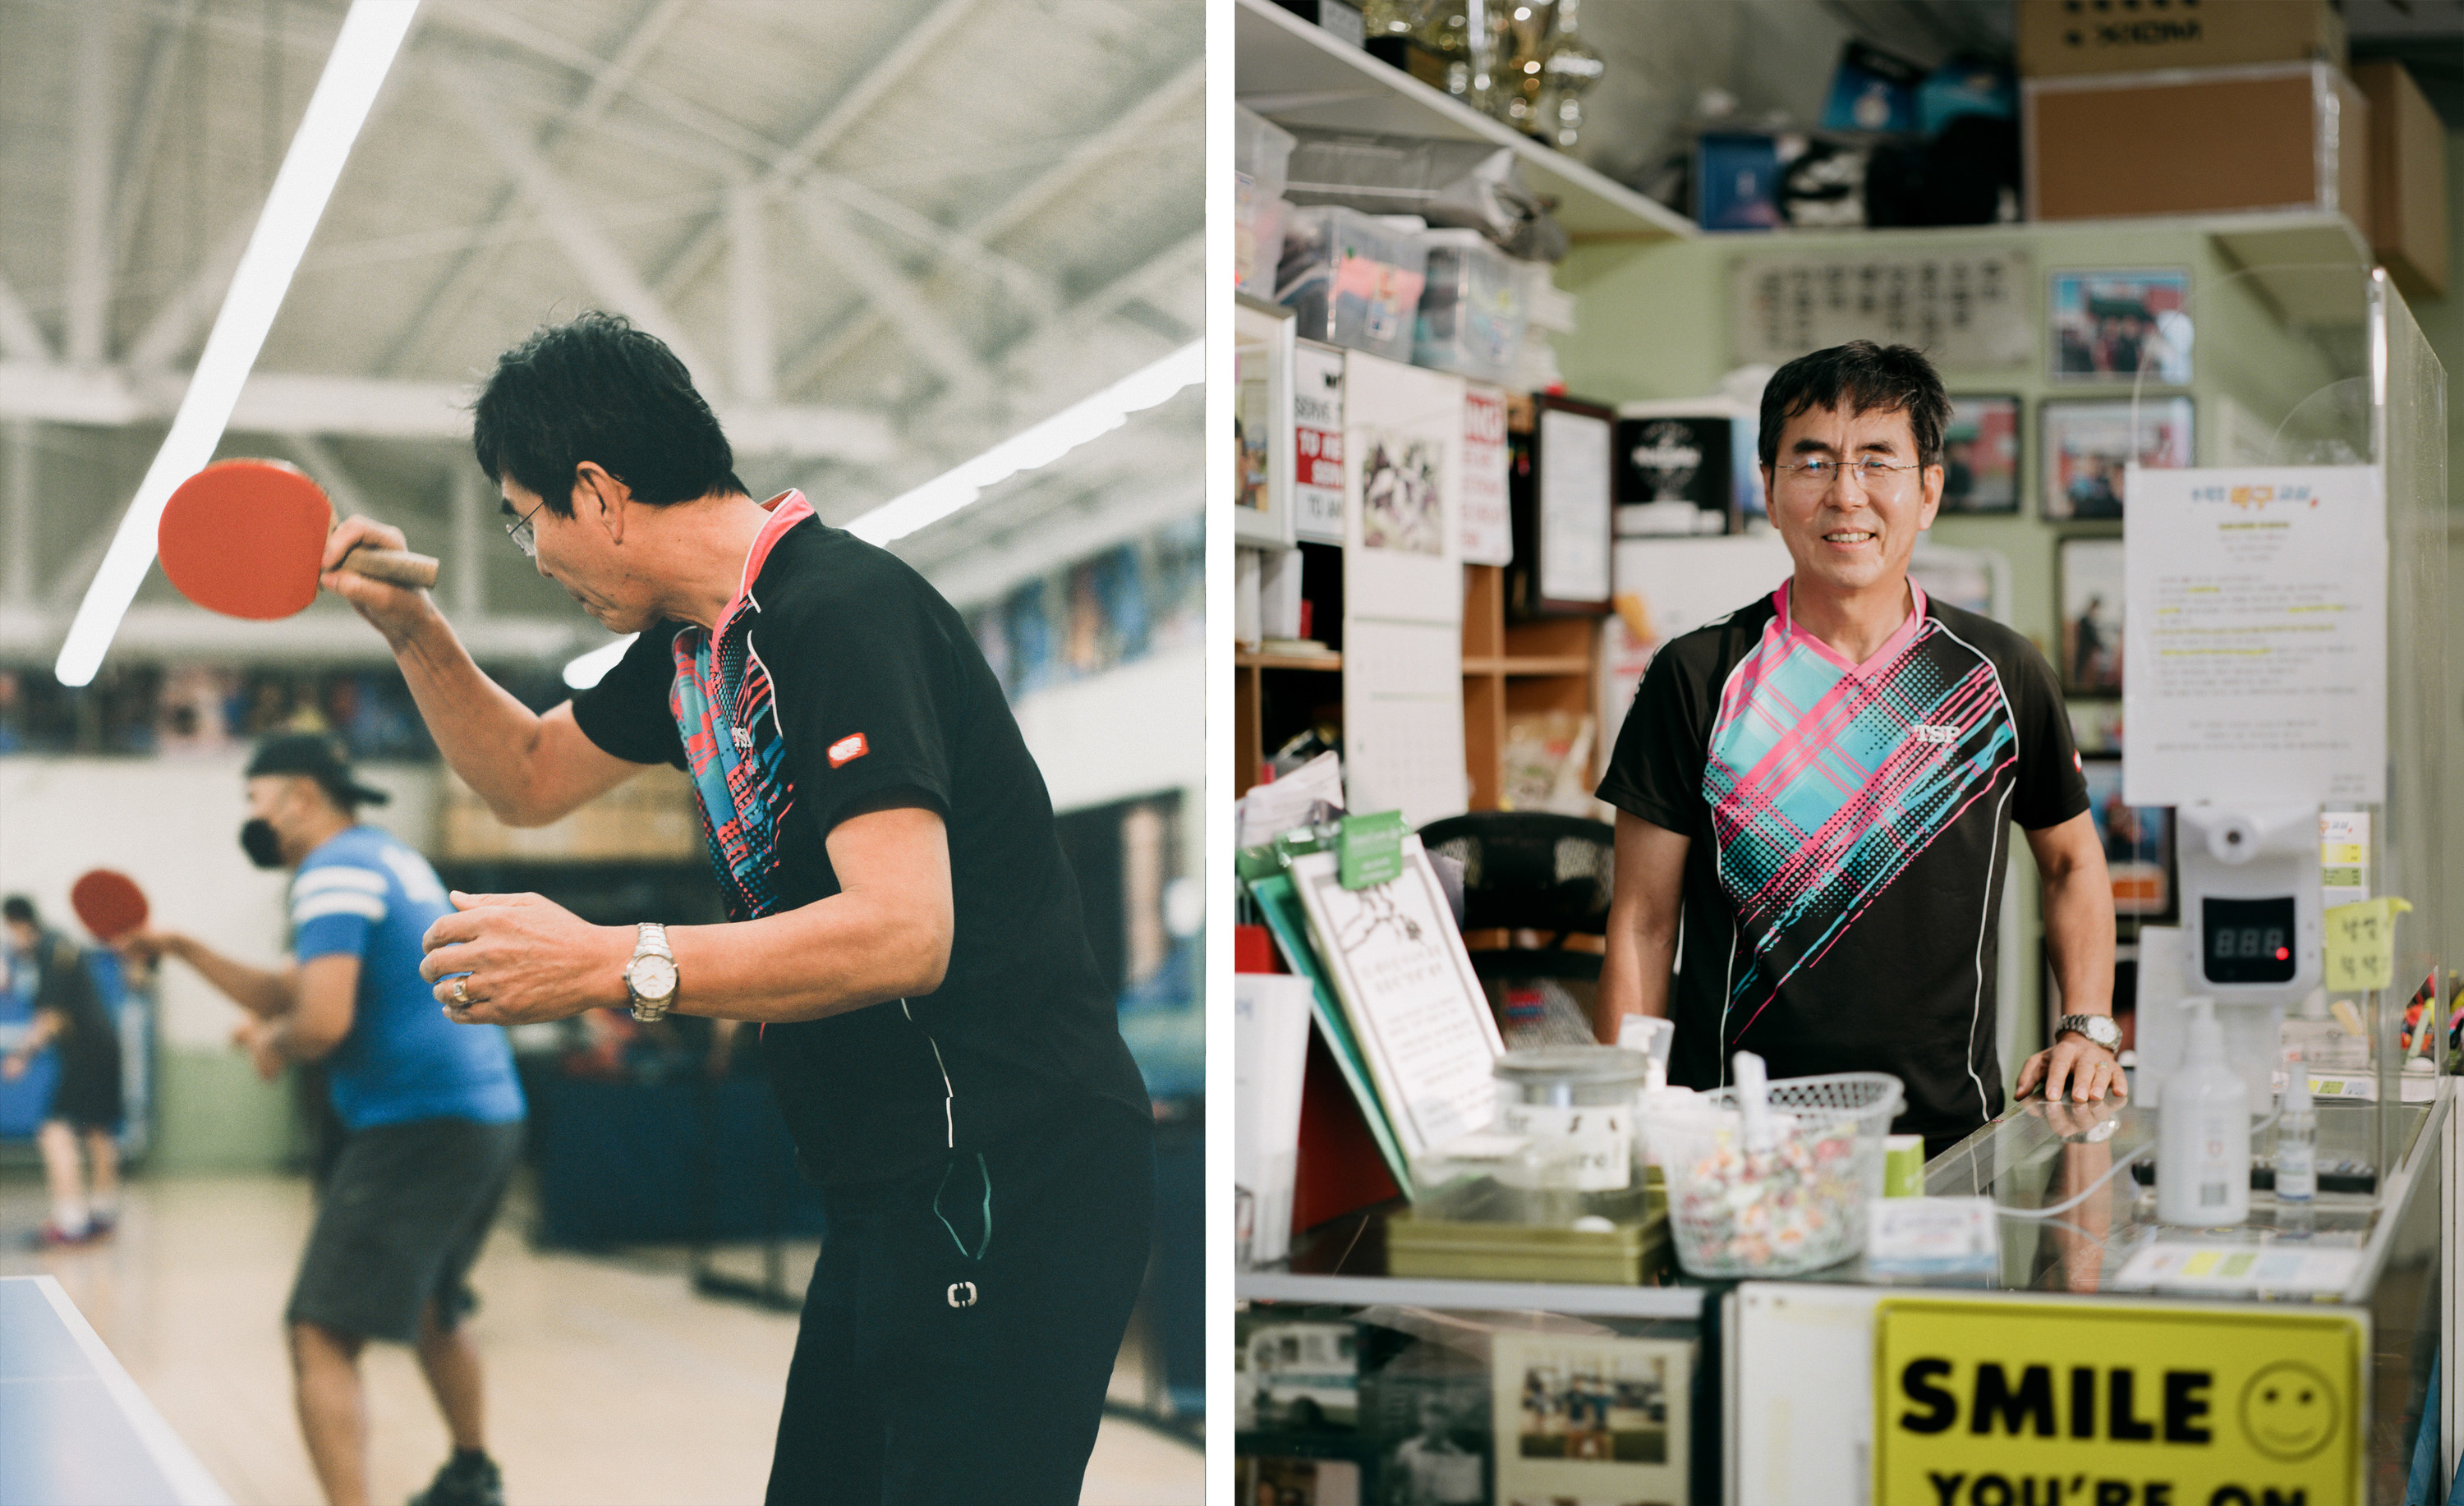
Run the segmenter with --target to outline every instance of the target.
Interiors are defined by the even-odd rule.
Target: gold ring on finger
[[[468,1008],[471,1003],[467,992],[467,978],[457,978],[452,987],[452,997],[457,1007]]]

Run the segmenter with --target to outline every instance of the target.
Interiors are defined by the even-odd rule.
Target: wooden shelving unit
[[[1472,782],[1472,810],[1498,810],[1504,776],[1504,755],[1509,718],[1519,714],[1562,710],[1595,716],[1597,620],[1572,618],[1507,623],[1505,613],[1504,569],[1500,566],[1465,566],[1463,670],[1466,766]],[[1595,746],[1587,776],[1597,770],[1598,756]]]

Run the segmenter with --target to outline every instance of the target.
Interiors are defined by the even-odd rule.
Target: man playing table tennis
[[[1941,438],[1951,409],[1937,372],[1919,351],[1856,341],[1793,360],[1771,377],[1761,403],[1760,452],[1771,517],[1795,566],[1775,593],[1660,648],[1636,696],[1597,795],[1617,808],[1614,898],[1599,1000],[1602,1038],[1617,1039],[1622,1015],[1664,1015],[1675,1022],[1670,1081],[1704,1089],[1724,1085],[1733,1052],[1757,1052],[1775,1078],[1874,1069],[1901,1077],[1907,1096],[1897,1129],[1925,1135],[1929,1157],[1986,1124],[2003,1105],[1994,1031],[1997,923],[2014,822],[2024,833],[2043,884],[2047,952],[2066,1007],[2053,1044],[2022,1064],[2015,1087],[2085,1102],[2126,1093],[2111,1010],[2115,931],[2109,882],[2057,683],[2041,654],[2011,628],[1930,598],[1907,576],[1916,536],[1932,525],[1944,484]]]
[[[13,894],[0,904],[0,920],[16,964],[32,972],[33,1019],[23,1041],[0,1061],[0,1079],[21,1078],[34,1056],[48,1044],[57,1050],[58,1071],[37,1135],[52,1203],[51,1216],[35,1237],[44,1246],[77,1245],[111,1233],[118,1210],[118,1135],[123,1112],[122,1058],[116,1025],[75,942],[42,926],[31,899]],[[81,1146],[92,1168],[91,1192],[78,1158]]]
[[[993,675],[955,610],[905,563],[820,520],[799,492],[757,503],[735,475],[729,443],[682,365],[661,342],[615,318],[589,314],[502,356],[475,409],[476,458],[500,488],[514,541],[609,631],[641,635],[604,681],[539,716],[483,675],[426,595],[330,570],[324,578],[386,636],[442,753],[504,820],[541,825],[662,760],[691,773],[729,923],[687,928],[592,926],[536,896],[453,896],[460,912],[431,928],[427,971],[454,1019],[510,1024],[628,1003],[643,1019],[672,1010],[760,1023],[762,1055],[801,1157],[823,1188],[830,1233],[810,1284],[777,1436],[770,1503],[1075,1502],[1119,1342],[1148,1258],[1153,1192],[1152,1110],[1094,963],[1044,783]],[[399,546],[399,531],[353,519],[329,540],[328,567],[361,538]]]
[[[358,782],[338,750],[324,736],[290,733],[266,740],[246,769],[249,811],[240,844],[257,867],[294,869],[288,902],[295,963],[271,971],[238,961],[182,932],[144,929],[121,945],[140,955],[178,957],[252,1015],[234,1036],[269,1081],[289,1062],[323,1060],[333,1106],[348,1132],[319,1194],[317,1216],[287,1307],[299,1421],[319,1483],[333,1506],[367,1501],[366,1409],[357,1361],[369,1339],[413,1344],[455,1451],[413,1506],[502,1506],[499,1471],[485,1451],[480,1355],[461,1322],[475,1302],[467,1283],[517,1159],[526,1108],[502,1030],[460,1030],[439,1017],[420,971],[424,933],[451,909],[441,883],[421,855],[357,817],[358,808],[388,797]]]

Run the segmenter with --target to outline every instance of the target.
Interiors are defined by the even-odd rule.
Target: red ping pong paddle
[[[182,484],[166,502],[158,526],[158,556],[167,578],[191,602],[223,615],[272,621],[295,614],[315,600],[325,541],[338,522],[330,500],[311,477],[282,461],[234,458],[209,466]],[[340,567],[407,587],[429,587],[437,579],[438,561],[423,555],[362,545],[346,555]]]
[[[94,869],[76,879],[71,891],[71,905],[81,925],[96,938],[108,944],[143,928],[149,914],[149,906],[142,890],[128,876],[111,869]]]

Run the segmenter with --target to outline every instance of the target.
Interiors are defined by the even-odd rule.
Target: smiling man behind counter
[[[1871,1069],[1899,1076],[1908,1096],[1896,1130],[1925,1134],[1930,1158],[2002,1109],[1995,1025],[1996,945],[2012,822],[2023,829],[2042,880],[2048,950],[2066,1008],[2053,1045],[2022,1065],[2016,1090],[2090,1102],[2125,1094],[2111,1007],[2115,931],[2110,887],[2057,682],[2042,655],[2011,628],[1930,599],[1907,576],[1910,552],[1940,508],[1947,399],[1933,366],[1915,349],[1856,341],[1797,359],[1774,373],[1761,402],[1759,451],[1771,519],[1793,558],[1793,576],[1770,596],[1667,644],[1652,659],[1597,794],[1617,808],[1614,901],[1596,1025],[1613,1041],[1624,1015],[1670,1016],[1676,1026],[1670,1081],[1702,1089],[1724,1085],[1732,1053],[1758,1052],[1775,1078]]]

